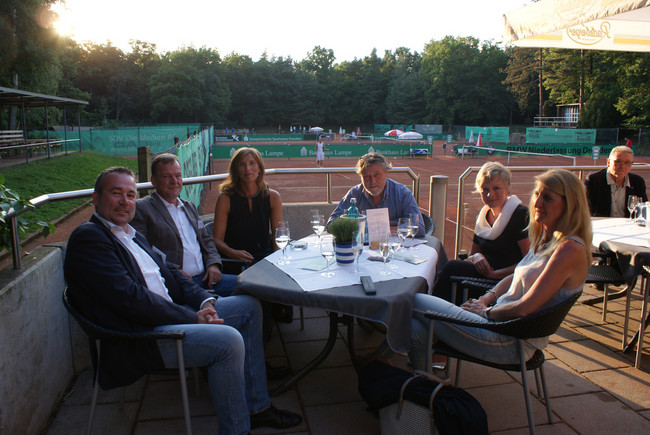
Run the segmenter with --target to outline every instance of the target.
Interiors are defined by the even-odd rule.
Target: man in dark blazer
[[[218,419],[220,433],[246,433],[252,428],[263,426],[286,428],[300,424],[300,415],[277,409],[271,405],[267,390],[262,341],[260,301],[245,295],[217,299],[182,274],[170,263],[165,264],[149,245],[129,224],[134,215],[137,192],[133,172],[124,167],[114,167],[104,171],[98,176],[93,197],[95,212],[90,221],[79,226],[71,235],[67,245],[64,270],[72,302],[79,311],[99,325],[129,332],[149,329],[166,330],[185,330],[187,335],[183,341],[184,359],[187,366],[207,366],[209,385]],[[144,374],[161,367],[177,367],[176,345],[168,341],[152,342],[145,346],[129,346],[118,340],[105,340],[102,347],[99,380],[102,388],[112,388],[130,383]]]
[[[151,166],[151,181],[155,189],[152,194],[137,201],[135,215],[131,225],[148,240],[149,244],[163,253],[167,261],[176,265],[179,269],[203,288],[212,290],[220,296],[230,296],[236,287],[236,275],[222,274],[221,258],[215,245],[211,234],[206,231],[195,206],[191,202],[180,199],[179,195],[183,186],[181,168],[177,155],[165,153],[154,157]]]
[[[648,201],[644,179],[640,176],[630,172],[634,158],[633,151],[625,146],[618,146],[613,148],[607,160],[607,168],[591,174],[585,180],[586,191],[590,209],[591,216],[612,217],[630,217],[627,202],[630,195],[638,196],[642,202]]]

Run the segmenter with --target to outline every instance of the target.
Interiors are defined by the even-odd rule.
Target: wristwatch
[[[494,306],[493,305],[488,307],[487,307],[484,312],[484,315],[487,320],[490,320],[489,315],[490,312]]]

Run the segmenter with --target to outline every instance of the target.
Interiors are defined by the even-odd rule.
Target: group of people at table
[[[156,191],[139,201],[134,175],[127,167],[106,168],[97,178],[93,195],[94,215],[72,233],[68,241],[64,269],[73,304],[83,313],[101,326],[127,331],[149,329],[186,331],[183,346],[185,365],[207,367],[208,382],[218,420],[220,434],[241,434],[261,426],[288,428],[301,423],[300,415],[273,407],[266,389],[267,372],[277,378],[289,373],[264,364],[264,344],[268,340],[271,311],[267,305],[248,295],[234,294],[237,276],[223,272],[221,256],[254,264],[277,249],[271,235],[283,220],[281,195],[269,187],[264,177],[264,163],[258,150],[242,147],[233,155],[215,207],[213,233],[207,232],[194,205],[179,198],[182,185],[181,167],[177,156],[161,153],[152,160],[151,181]],[[587,190],[575,175],[566,170],[551,170],[537,176],[528,209],[510,191],[510,172],[498,162],[488,162],[481,168],[475,183],[485,206],[478,215],[472,247],[467,260],[451,260],[440,272],[432,295],[416,293],[413,306],[486,322],[518,318],[558,303],[582,289],[591,259],[590,204],[594,213],[595,199],[588,202],[594,188],[601,189],[594,198],[603,203],[610,196],[612,210],[620,202],[620,185],[628,196],[632,190],[647,201],[643,179],[628,173],[633,154],[616,147],[608,160],[608,169],[591,175],[586,182]],[[355,197],[359,211],[387,207],[392,226],[402,217],[421,212],[409,189],[388,177],[391,164],[381,154],[369,153],[360,158],[356,166],[362,182],[348,190],[330,217],[337,218]],[[133,347],[116,341],[104,345],[99,381],[103,389],[126,385],[154,369],[178,367],[174,343],[159,341],[148,346]],[[496,333],[440,323],[435,326],[435,337],[467,353],[500,363],[517,362],[514,340]],[[465,301],[451,301],[451,275],[480,276],[501,280],[494,289]],[[424,369],[428,320],[415,315],[412,320],[411,366],[416,369]],[[547,338],[528,340],[526,353],[545,346]],[[611,196],[602,194],[607,185],[611,186]],[[419,237],[425,229],[420,214]]]

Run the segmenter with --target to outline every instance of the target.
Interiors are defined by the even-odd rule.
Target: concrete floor
[[[624,354],[620,351],[624,306],[621,300],[609,302],[607,322],[602,322],[600,305],[593,307],[576,304],[546,350],[545,373],[551,397],[554,424],[547,424],[544,404],[533,396],[533,410],[537,433],[572,434],[649,434],[650,428],[650,336],[646,340],[641,370],[633,367],[634,353]],[[346,327],[340,324],[337,343],[332,353],[320,366],[287,392],[272,399],[275,405],[301,414],[305,420],[302,424],[284,433],[309,434],[377,434],[381,432],[378,419],[368,411],[357,389],[357,378],[345,345]],[[178,381],[174,376],[167,377],[158,375],[142,379],[125,390],[125,404],[120,408],[121,389],[101,393],[94,428],[94,434],[168,434],[185,433]],[[519,374],[464,363],[460,386],[474,396],[487,411],[490,433],[516,434],[528,432]],[[266,352],[273,365],[290,364],[295,371],[317,354],[325,342],[328,330],[328,317],[323,311],[306,309],[305,329],[301,331],[298,318],[291,324],[281,324]],[[92,388],[92,372],[86,371],[78,376],[46,433],[52,435],[79,433],[85,430]],[[206,382],[201,380],[198,398],[190,381],[190,402],[193,433],[217,433],[217,424]],[[376,348],[384,337],[378,332],[367,332],[356,326],[356,346],[360,355]],[[641,298],[636,290],[633,297],[632,328],[638,327]],[[583,298],[600,293],[588,284],[584,290]],[[253,434],[282,433],[271,429],[256,429]],[[533,377],[529,373],[529,383],[534,385]]]

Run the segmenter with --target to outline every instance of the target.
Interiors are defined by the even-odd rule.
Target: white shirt
[[[164,283],[165,281],[161,274],[158,266],[154,260],[133,240],[137,231],[127,224],[127,231],[107,220],[95,213],[95,216],[106,226],[117,239],[133,256],[138,264],[140,270],[144,277],[148,290],[162,297],[170,302],[173,302]]]
[[[190,222],[185,210],[182,202],[177,199],[177,204],[171,204],[159,195],[158,196],[165,205],[173,220],[180,235],[183,248],[183,265],[182,269],[190,276],[196,276],[205,272],[201,250],[197,234]]]
[[[610,217],[625,217],[625,210],[627,209],[626,198],[626,188],[630,187],[629,178],[627,174],[622,185],[618,186],[611,175],[608,170],[606,173],[606,179],[611,191],[611,204]]]
[[[133,240],[136,233],[135,229],[127,224],[127,231],[100,216],[96,213],[93,215],[98,218],[111,232],[117,239],[134,257],[146,282],[148,290],[162,297],[168,301],[174,303],[169,294],[165,284],[165,280],[160,273],[160,269],[155,261],[151,258],[147,252],[143,249]],[[216,302],[216,298],[210,297],[201,302],[201,308],[205,307],[206,302],[213,304]]]

